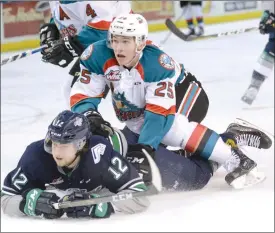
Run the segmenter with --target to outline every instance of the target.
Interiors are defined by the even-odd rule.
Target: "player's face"
[[[70,143],[71,144],[62,144],[54,142],[52,142],[52,151],[53,157],[58,166],[62,167],[70,165],[74,159],[75,159],[77,150],[74,144]]]
[[[136,54],[136,45],[135,38],[133,37],[118,36],[114,35],[112,38],[111,43],[112,47],[119,65],[123,66],[124,65],[128,65],[132,61]]]

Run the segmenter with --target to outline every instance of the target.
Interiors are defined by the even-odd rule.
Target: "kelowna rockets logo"
[[[125,121],[133,119],[139,117],[144,114],[144,110],[143,108],[139,108],[135,105],[129,102],[125,97],[124,91],[123,93],[117,93],[113,94],[113,104],[116,114],[117,118],[121,121]]]

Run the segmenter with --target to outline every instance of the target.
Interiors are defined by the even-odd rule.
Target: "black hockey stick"
[[[217,33],[208,35],[200,36],[191,36],[187,37],[170,19],[166,19],[165,23],[169,30],[181,39],[185,41],[191,41],[208,39],[212,38],[216,38],[226,36],[236,35],[239,34],[249,32],[258,30],[258,28],[257,27],[245,28],[239,29],[232,31]]]
[[[119,194],[114,195],[104,196],[96,198],[81,200],[73,201],[69,201],[58,203],[54,203],[53,205],[55,209],[60,209],[72,207],[86,206],[98,204],[100,203],[113,202],[123,201],[131,199],[138,197],[150,196],[158,194],[162,189],[162,181],[160,173],[158,168],[154,161],[151,157],[146,151],[147,150],[142,149],[143,152],[148,160],[152,174],[152,182],[148,189],[149,190],[138,192],[127,192]]]

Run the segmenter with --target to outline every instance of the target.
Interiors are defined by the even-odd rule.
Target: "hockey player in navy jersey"
[[[67,195],[62,199],[71,201],[96,197],[96,192],[103,188],[107,188],[111,193],[136,192],[147,190],[147,188],[137,171],[124,157],[114,150],[110,143],[102,136],[91,135],[90,130],[89,123],[86,117],[81,114],[74,113],[70,111],[63,111],[54,119],[50,125],[45,139],[31,143],[26,149],[18,163],[16,168],[7,175],[4,181],[1,193],[1,205],[2,209],[5,214],[14,215],[42,216],[49,219],[59,218],[65,214],[71,218],[89,217],[92,218],[107,218],[113,213],[119,212],[128,213],[134,213],[143,211],[149,206],[149,202],[146,197],[141,197],[135,198],[121,202],[111,203],[103,203],[96,205],[63,209],[57,209],[53,208],[53,203],[60,201],[60,197],[53,193],[46,190],[46,184],[49,184],[57,189],[62,190],[72,189],[77,190]]]

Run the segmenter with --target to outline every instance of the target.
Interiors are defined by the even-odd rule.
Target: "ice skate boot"
[[[232,152],[231,150],[232,155],[228,161],[223,165],[225,169],[226,169],[228,173],[225,177],[225,180],[228,184],[236,189],[240,189],[255,185],[256,184],[261,182],[265,179],[265,175],[257,170],[257,163],[251,159],[246,156],[240,149],[233,149],[232,147]]]
[[[227,144],[231,145],[233,148],[238,147],[247,146],[262,149],[269,149],[272,145],[272,141],[270,137],[265,133],[262,130],[258,129],[248,122],[244,125],[244,121],[242,124],[239,120],[240,123],[236,122],[237,123],[231,123],[228,127],[225,133],[221,135],[221,136]]]

